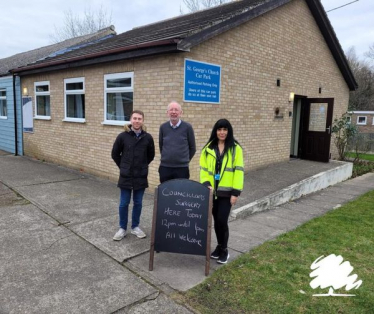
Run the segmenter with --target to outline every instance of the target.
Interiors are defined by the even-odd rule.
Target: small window
[[[366,125],[367,123],[367,117],[365,116],[358,116],[357,121],[357,125]]]
[[[7,119],[7,107],[6,94],[6,90],[4,89],[0,89],[0,119]]]
[[[50,119],[50,85],[49,81],[45,81],[43,82],[35,82],[34,84],[35,96],[35,118],[46,119]]]
[[[347,116],[347,124],[351,124],[351,116]]]
[[[85,83],[84,78],[74,78],[70,79],[64,79],[65,93],[65,117],[64,121],[77,122],[85,122]]]
[[[124,125],[125,123],[130,121],[130,116],[133,109],[133,72],[123,73],[109,74],[104,76],[104,124]]]

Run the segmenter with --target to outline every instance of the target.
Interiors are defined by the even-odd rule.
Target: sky
[[[118,34],[139,26],[178,16],[181,8],[182,0],[136,0],[132,1],[118,0],[70,0],[0,0],[2,11],[0,22],[0,36],[1,40],[0,51],[0,59],[22,52],[27,51],[51,44],[51,36],[57,28],[63,25],[64,17],[64,12],[70,9],[83,15],[85,9],[98,10],[101,4],[108,11],[112,13],[112,23],[115,27]],[[328,16],[344,51],[354,45],[358,57],[364,58],[364,54],[374,42],[374,0],[360,0],[359,1],[334,11],[328,12]],[[326,11],[341,6],[355,0],[321,0]]]

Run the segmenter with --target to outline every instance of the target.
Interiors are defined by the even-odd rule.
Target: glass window
[[[65,121],[80,122],[85,122],[85,83],[84,78],[75,78],[71,79],[64,79],[65,89]]]
[[[66,97],[67,111],[67,117],[70,118],[85,118],[85,107],[84,94],[80,95],[67,95]]]
[[[83,82],[77,82],[73,83],[67,83],[66,86],[66,90],[83,90]]]
[[[366,125],[367,123],[367,117],[365,116],[358,116],[357,120],[357,124],[360,125]]]
[[[6,94],[6,90],[0,90],[0,118],[7,118],[7,107]]]
[[[34,83],[35,93],[35,117],[38,118],[50,118],[50,85],[49,81],[45,81],[43,82],[36,82]]]
[[[308,130],[310,131],[321,132],[325,132],[326,128],[326,124],[327,114],[328,104],[326,103],[311,103],[310,105],[309,126]]]
[[[133,72],[123,73],[109,74],[104,76],[104,96],[105,102],[104,107],[105,113],[104,122],[110,124],[117,124],[122,125],[126,122],[130,121],[130,116],[133,109]]]

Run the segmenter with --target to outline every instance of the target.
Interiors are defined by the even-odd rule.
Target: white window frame
[[[374,125],[374,115],[372,118],[372,125]]]
[[[45,116],[37,114],[37,96],[50,96],[50,81],[41,81],[39,82],[34,82],[34,86],[35,104],[35,114],[34,119],[49,120],[51,120],[51,116],[49,115],[50,116],[45,115]],[[48,85],[48,92],[37,92],[36,90],[37,86],[45,86],[43,85]],[[51,111],[51,102],[50,105],[49,111]]]
[[[367,125],[367,116],[358,116],[357,119],[357,125]],[[360,123],[359,120],[359,118],[365,118],[365,121]]]
[[[67,117],[67,95],[85,95],[85,78],[83,77],[77,77],[79,78],[74,78],[64,79],[64,117],[63,121],[66,122],[85,123],[87,119],[83,118],[75,118]],[[83,83],[83,89],[79,90],[66,90],[66,85],[69,83]]]
[[[350,124],[352,123],[352,117],[351,116],[347,116],[347,123]]]
[[[130,121],[125,121],[107,120],[107,93],[109,92],[113,93],[114,92],[130,92],[134,93],[134,72],[125,72],[121,73],[109,74],[104,75],[104,120],[101,124],[108,125],[116,125],[123,126],[127,124],[130,124]],[[107,80],[110,79],[117,79],[119,78],[131,78],[131,87],[127,87],[107,88]]]
[[[0,96],[1,101],[2,100],[5,100],[5,104],[7,105],[7,98],[6,93],[7,95],[7,90],[3,88],[1,88],[0,91],[5,91],[5,96]],[[8,119],[7,115],[5,116],[0,115],[0,119]],[[6,113],[8,114],[8,109]]]

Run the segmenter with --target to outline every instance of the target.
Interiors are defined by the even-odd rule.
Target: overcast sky
[[[62,25],[65,11],[71,9],[75,12],[83,14],[86,8],[90,7],[94,10],[99,8],[102,3],[107,10],[112,12],[112,22],[115,26],[117,33],[121,33],[135,27],[180,15],[180,5],[183,0],[136,0],[132,1],[118,0],[80,0],[0,0],[1,7],[0,30],[1,43],[0,48],[0,58],[4,58],[15,54],[48,45],[52,43],[50,37],[54,32],[54,28]],[[338,10],[329,12],[328,15],[342,46],[345,51],[351,46],[355,46],[358,57],[363,57],[370,44],[374,43],[374,0],[360,0]],[[355,0],[321,0],[327,11]]]

